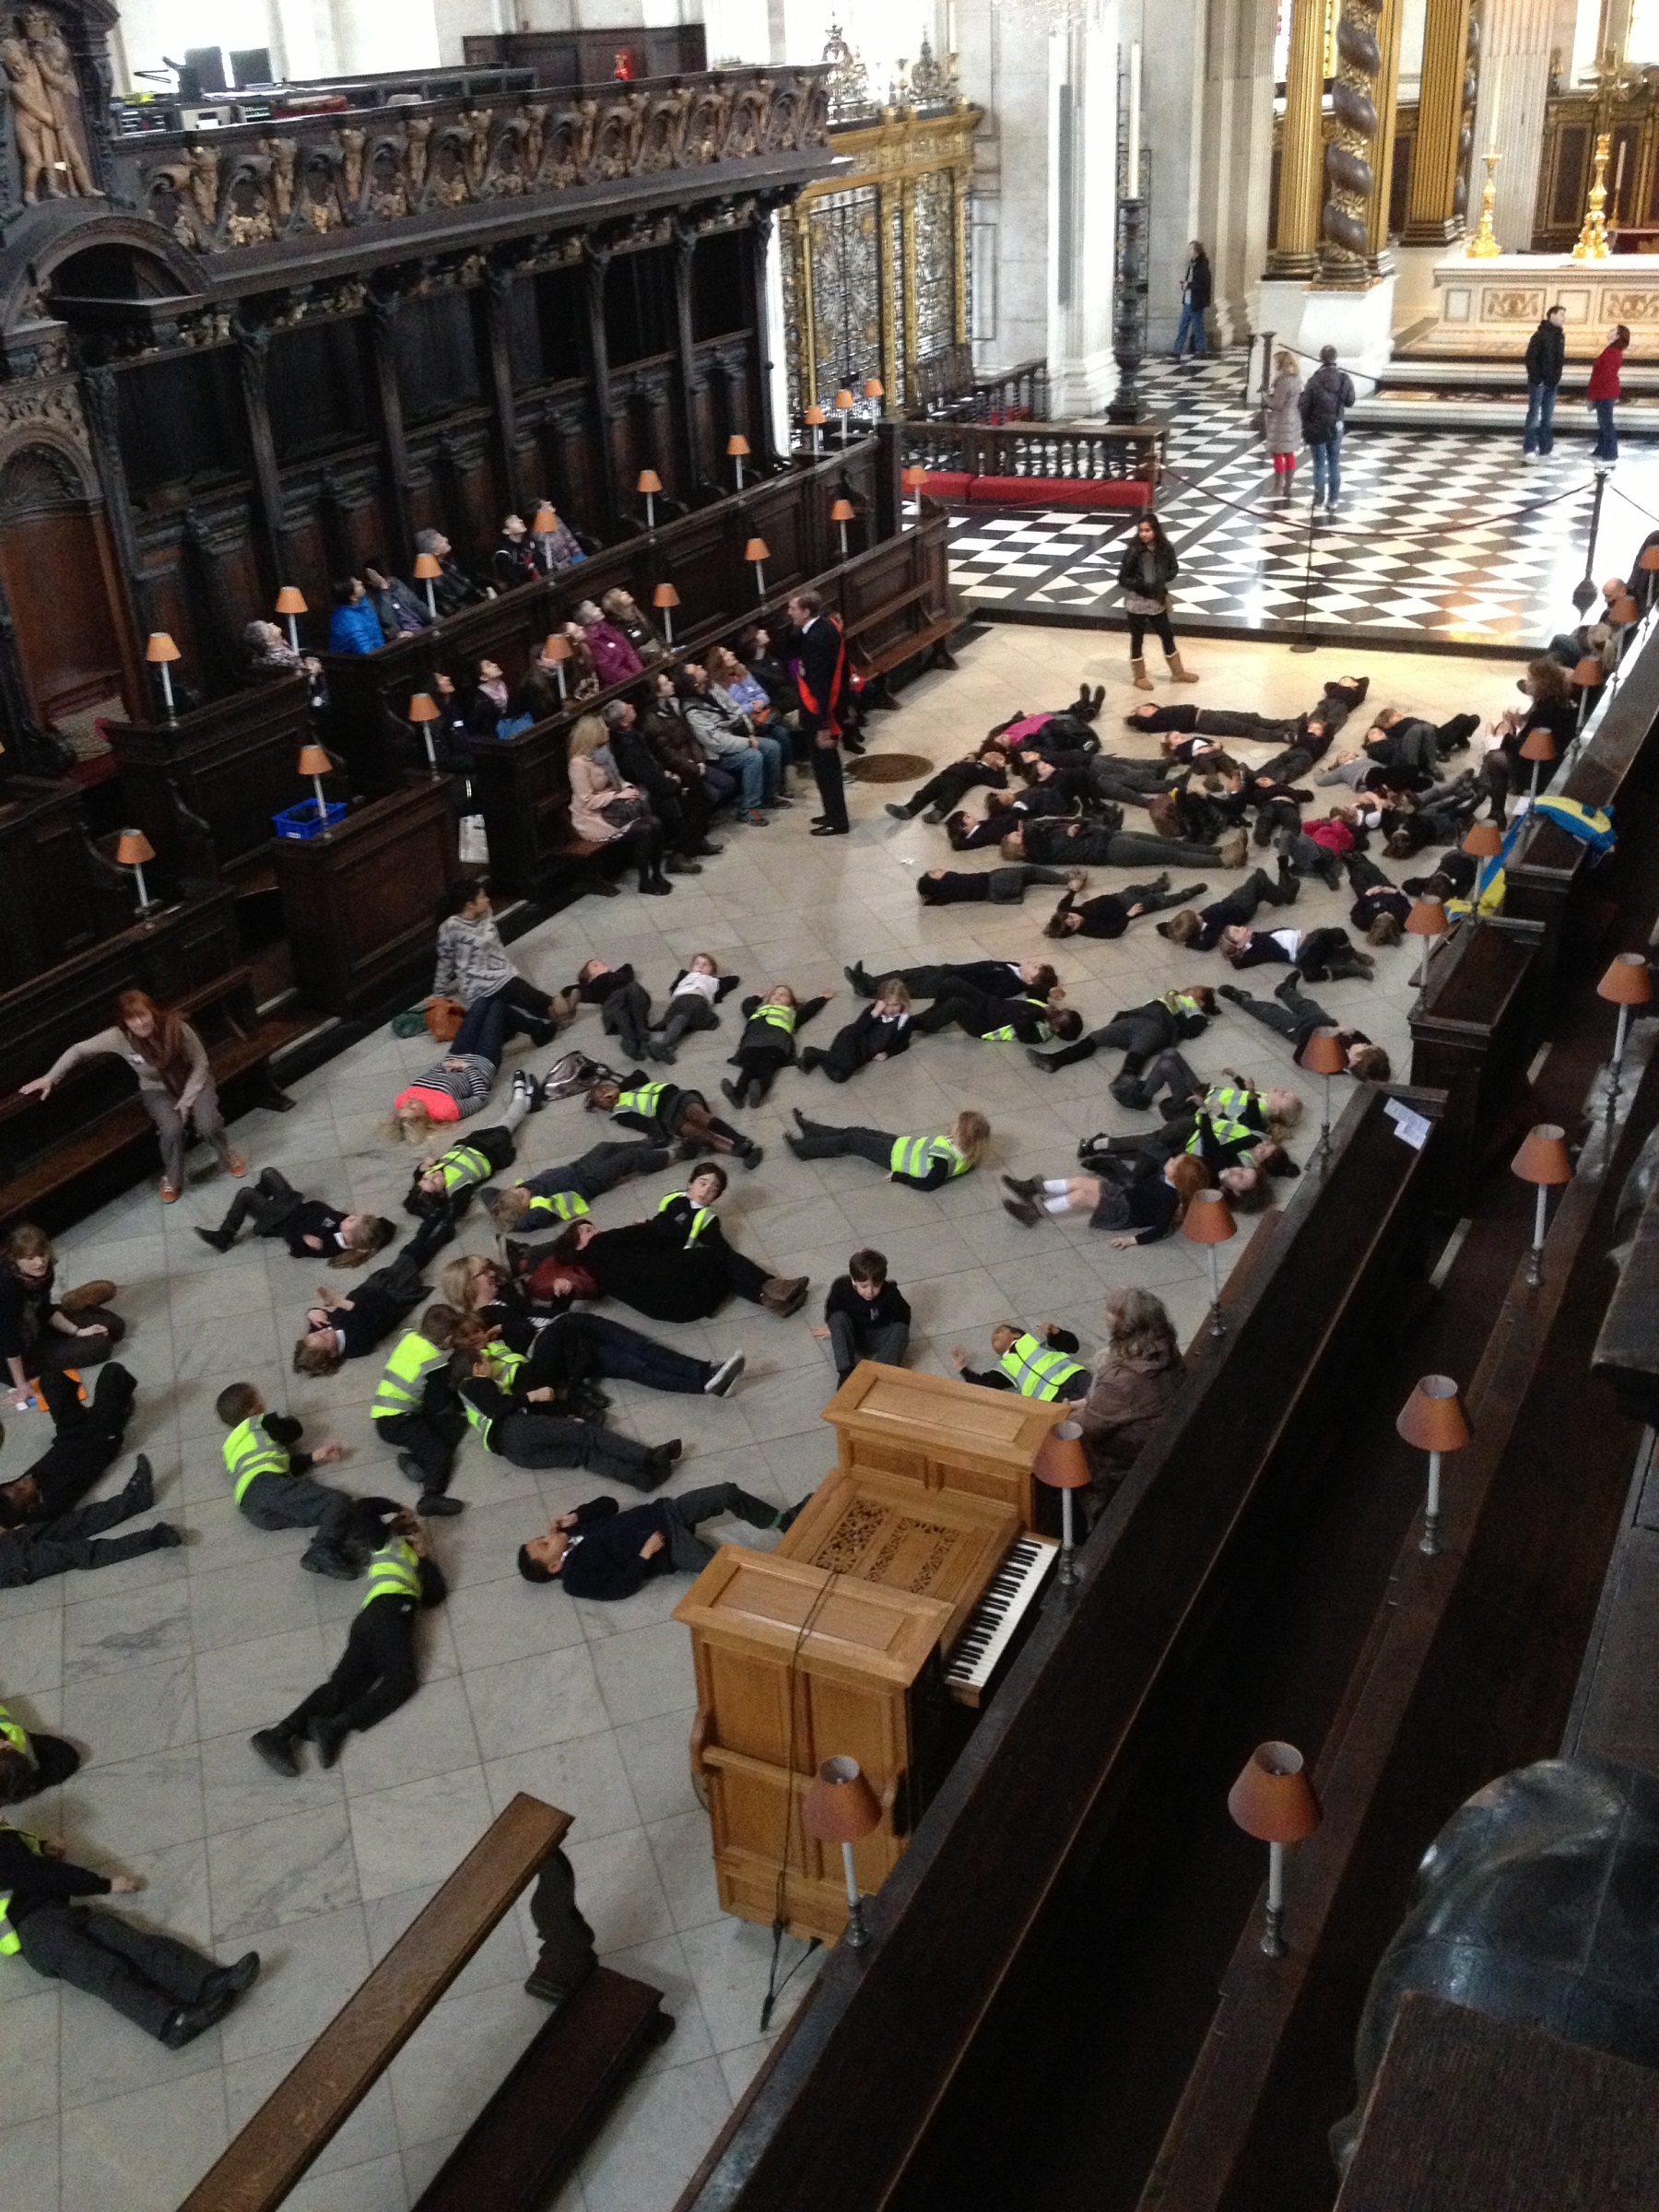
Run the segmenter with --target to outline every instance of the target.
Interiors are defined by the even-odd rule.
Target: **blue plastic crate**
[[[296,806],[279,813],[272,818],[276,837],[301,841],[313,839],[327,832],[344,818],[347,810],[345,803],[326,802],[321,819],[315,800],[308,800]]]

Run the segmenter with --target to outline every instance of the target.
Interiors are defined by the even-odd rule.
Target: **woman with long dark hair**
[[[113,1283],[88,1284],[60,1297],[55,1283],[56,1256],[49,1238],[38,1226],[24,1221],[11,1231],[0,1252],[0,1359],[6,1366],[15,1411],[29,1406],[29,1378],[102,1364],[125,1334],[125,1324],[107,1303],[117,1294]]]
[[[117,996],[115,1024],[68,1048],[43,1076],[19,1087],[22,1094],[45,1099],[65,1075],[91,1059],[106,1055],[124,1060],[136,1077],[140,1101],[156,1127],[164,1166],[159,1194],[165,1204],[174,1202],[182,1193],[187,1124],[214,1149],[221,1164],[233,1177],[246,1174],[246,1160],[231,1147],[222,1117],[206,1050],[198,1035],[175,1009],[160,1009],[145,992],[134,989]]]
[[[1148,628],[1159,637],[1171,680],[1186,682],[1199,680],[1182,665],[1170,616],[1170,588],[1179,572],[1179,561],[1156,515],[1149,511],[1141,515],[1121,562],[1118,579],[1130,633],[1132,677],[1136,689],[1152,690],[1153,683],[1147,671],[1143,650]]]

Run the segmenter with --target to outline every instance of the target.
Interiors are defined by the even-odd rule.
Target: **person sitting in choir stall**
[[[507,712],[510,693],[502,670],[498,663],[487,657],[478,660],[473,667],[467,689],[466,714],[467,728],[476,739],[494,738],[499,724]]]
[[[722,1169],[707,1164],[694,1171],[685,1192],[667,1194],[650,1220],[600,1232],[590,1220],[577,1220],[557,1240],[543,1265],[553,1270],[554,1298],[612,1296],[653,1319],[667,1322],[702,1320],[716,1312],[734,1295],[784,1318],[798,1311],[806,1295],[808,1277],[775,1277],[727,1244],[714,1209],[727,1184]]]
[[[949,1358],[964,1382],[993,1390],[1010,1392],[1045,1401],[1077,1401],[1086,1395],[1090,1381],[1088,1370],[1073,1359],[1080,1346],[1077,1335],[1051,1322],[1039,1332],[1029,1331],[1017,1323],[1005,1323],[993,1329],[990,1345],[998,1360],[995,1370],[977,1371],[968,1364],[971,1356],[965,1347],[952,1346]]]
[[[324,1201],[304,1198],[276,1168],[265,1168],[252,1186],[238,1194],[218,1230],[196,1227],[195,1235],[221,1253],[229,1252],[243,1226],[251,1224],[257,1238],[283,1238],[294,1258],[325,1258],[332,1268],[356,1268],[391,1241],[395,1232],[394,1223],[370,1213],[342,1211]]]
[[[705,756],[734,778],[740,792],[737,818],[753,826],[765,826],[767,818],[762,809],[792,806],[787,786],[790,747],[784,736],[755,729],[745,715],[720,700],[707,669],[700,663],[687,663],[674,680],[677,710]]]
[[[574,622],[567,625],[565,635],[584,643],[591,656],[602,689],[642,674],[642,665],[639,655],[624,633],[606,619],[597,604],[590,600],[578,604]]]
[[[649,794],[653,813],[663,824],[673,855],[666,865],[670,873],[700,874],[696,862],[719,855],[724,847],[710,841],[708,831],[714,810],[730,800],[735,783],[707,762],[686,724],[676,712],[660,713],[656,700],[647,705],[643,716],[629,700],[610,700],[603,711],[610,748],[620,774]]]
[[[790,984],[779,983],[763,996],[753,994],[741,1003],[746,1027],[729,1063],[739,1070],[735,1080],[723,1079],[720,1088],[729,1103],[739,1109],[763,1102],[780,1071],[794,1060],[796,1031],[815,1018],[837,994],[833,989],[801,1003]]]
[[[704,658],[716,701],[730,712],[747,717],[753,727],[759,728],[771,723],[773,712],[770,697],[764,687],[732,650],[724,646],[714,646]]]
[[[426,606],[412,589],[396,577],[383,558],[377,558],[374,562],[365,564],[363,574],[368,594],[387,641],[416,633],[429,627],[432,618]]]
[[[830,1344],[839,1389],[863,1359],[901,1367],[908,1352],[912,1311],[897,1286],[889,1280],[886,1255],[872,1248],[864,1248],[852,1254],[846,1274],[832,1284],[826,1299],[823,1324],[814,1326],[812,1335]]]
[[[610,626],[619,632],[633,648],[642,665],[664,657],[666,649],[664,641],[631,594],[618,585],[605,593],[600,603],[601,610]]]
[[[798,1063],[804,1073],[821,1067],[830,1081],[843,1084],[862,1067],[889,1060],[909,1050],[912,1026],[911,994],[900,978],[894,976],[882,981],[872,1002],[862,1008],[854,1021],[840,1030],[828,1048],[803,1047]]]
[[[1057,939],[1077,935],[1110,941],[1124,935],[1133,921],[1177,906],[1202,895],[1207,888],[1203,882],[1172,891],[1168,873],[1146,884],[1125,886],[1121,893],[1101,893],[1088,900],[1081,898],[1088,881],[1084,870],[1073,870],[1065,877],[1067,889],[1044,927],[1044,935]]]
[[[1184,1385],[1186,1374],[1173,1324],[1161,1300],[1147,1289],[1133,1286],[1109,1294],[1104,1304],[1105,1342],[1095,1360],[1088,1389],[1077,1410],[1094,1505],[1103,1504],[1126,1473]]]
[[[303,674],[315,677],[322,673],[319,660],[296,649],[277,623],[257,619],[245,625],[241,639],[247,651],[249,672],[256,680],[271,680]]]
[[[571,1596],[610,1601],[631,1597],[652,1579],[676,1571],[696,1576],[715,1554],[695,1531],[706,1521],[728,1513],[758,1529],[785,1531],[808,1501],[781,1511],[727,1481],[623,1511],[606,1495],[556,1518],[545,1535],[528,1541],[518,1552],[518,1570],[525,1581],[542,1585],[559,1580]]]
[[[759,626],[742,632],[737,641],[736,653],[768,697],[775,720],[780,723],[797,716],[801,706],[798,685],[791,666],[773,651],[773,641],[766,629]]]
[[[975,752],[946,766],[926,781],[904,802],[888,803],[885,811],[895,819],[909,820],[921,814],[925,821],[936,826],[959,808],[968,793],[978,786],[1000,792],[1006,789],[1008,757],[1004,747],[988,741]]]
[[[1208,1185],[1210,1174],[1198,1159],[1183,1152],[1159,1162],[1156,1156],[1142,1151],[1129,1159],[1111,1155],[1101,1160],[1101,1173],[1045,1179],[1002,1179],[1013,1195],[1004,1201],[1005,1210],[1026,1226],[1074,1211],[1087,1211],[1090,1228],[1111,1232],[1113,1249],[1126,1249],[1161,1240],[1179,1227],[1194,1191]]]
[[[416,534],[415,547],[417,554],[429,554],[439,560],[441,573],[431,581],[432,598],[440,617],[450,615],[464,606],[477,602],[487,595],[482,588],[468,578],[453,559],[451,541],[439,530],[428,527]],[[415,587],[424,598],[424,583]]]
[[[364,654],[377,652],[387,641],[379,618],[360,579],[352,577],[339,580],[333,587],[334,605],[330,619],[328,649],[337,654]]]
[[[916,887],[919,899],[928,907],[965,903],[1020,904],[1029,887],[1062,885],[1074,879],[1088,880],[1081,870],[1068,871],[1022,862],[976,872],[933,869],[919,876]]]
[[[605,759],[606,724],[597,713],[585,713],[576,722],[567,740],[567,771],[570,787],[569,818],[572,834],[588,845],[613,848],[624,865],[635,867],[639,893],[647,896],[671,895],[675,887],[666,879],[664,865],[665,833],[641,793],[625,782]]]
[[[547,497],[539,497],[529,502],[528,511],[534,518],[550,512],[554,519],[554,528],[549,532],[532,533],[531,545],[539,571],[546,575],[559,574],[583,561],[587,554],[579,536],[557,513]]]
[[[490,558],[491,580],[498,591],[505,593],[522,584],[537,581],[543,571],[529,539],[530,535],[526,524],[521,515],[514,512],[505,515],[501,527],[501,536]]]

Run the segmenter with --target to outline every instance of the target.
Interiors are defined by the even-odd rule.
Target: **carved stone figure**
[[[28,7],[16,19],[14,34],[0,41],[0,67],[4,68],[10,95],[13,135],[19,158],[23,200],[29,204],[43,196],[102,196],[92,182],[84,134],[79,88],[70,51],[52,17],[41,8]]]
[[[426,181],[430,139],[434,126],[434,118],[413,118],[407,126],[405,159],[405,170],[410,204],[418,204]]]
[[[360,129],[342,129],[335,133],[339,152],[344,196],[349,206],[355,206],[360,196],[363,172],[366,133]]]

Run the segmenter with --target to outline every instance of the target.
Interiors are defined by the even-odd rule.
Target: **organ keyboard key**
[[[977,1708],[987,1693],[993,1676],[1007,1653],[1022,1623],[1056,1561],[1059,1547],[1052,1539],[1024,1535],[1013,1544],[974,1608],[945,1666],[945,1684],[949,1694],[959,1702]]]

